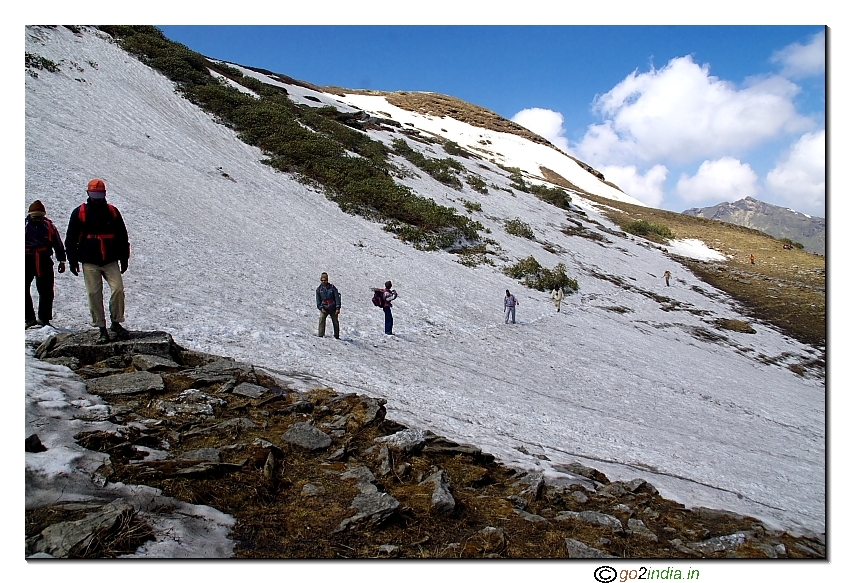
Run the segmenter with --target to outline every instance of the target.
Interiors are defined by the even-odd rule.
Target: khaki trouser
[[[120,323],[124,321],[125,298],[123,281],[118,261],[102,266],[86,263],[82,264],[82,268],[93,326],[101,328],[106,326],[103,302],[103,279],[106,279],[111,291],[109,302],[109,308],[111,321]]]
[[[339,338],[339,325],[338,316],[335,309],[331,311],[321,311],[320,315],[318,331],[318,336],[323,337],[325,333],[327,316],[330,316],[333,324],[335,338]]]

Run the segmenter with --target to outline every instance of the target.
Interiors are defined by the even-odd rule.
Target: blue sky
[[[210,57],[267,69],[320,85],[387,90],[421,90],[448,94],[487,108],[532,129],[575,156],[602,170],[607,178],[646,204],[677,211],[750,196],[818,216],[825,216],[825,34],[823,26],[216,26],[160,26],[166,36]]]

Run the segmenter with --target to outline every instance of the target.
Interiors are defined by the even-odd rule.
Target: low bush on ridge
[[[635,235],[650,238],[670,239],[674,237],[673,233],[668,227],[643,220],[638,220],[622,226],[622,230]]]

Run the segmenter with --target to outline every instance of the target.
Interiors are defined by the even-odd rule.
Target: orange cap
[[[96,178],[89,181],[87,188],[87,192],[106,192],[105,183],[100,179]]]

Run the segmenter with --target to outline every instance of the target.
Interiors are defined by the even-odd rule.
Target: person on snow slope
[[[66,252],[60,234],[51,221],[47,219],[45,206],[40,200],[36,200],[28,207],[28,214],[25,220],[25,279],[26,283],[25,316],[25,328],[38,324],[45,326],[50,324],[54,297],[54,279],[52,255],[55,251],[59,264],[57,271],[61,274],[65,271]],[[39,297],[38,318],[36,319],[30,288],[34,279]]]

